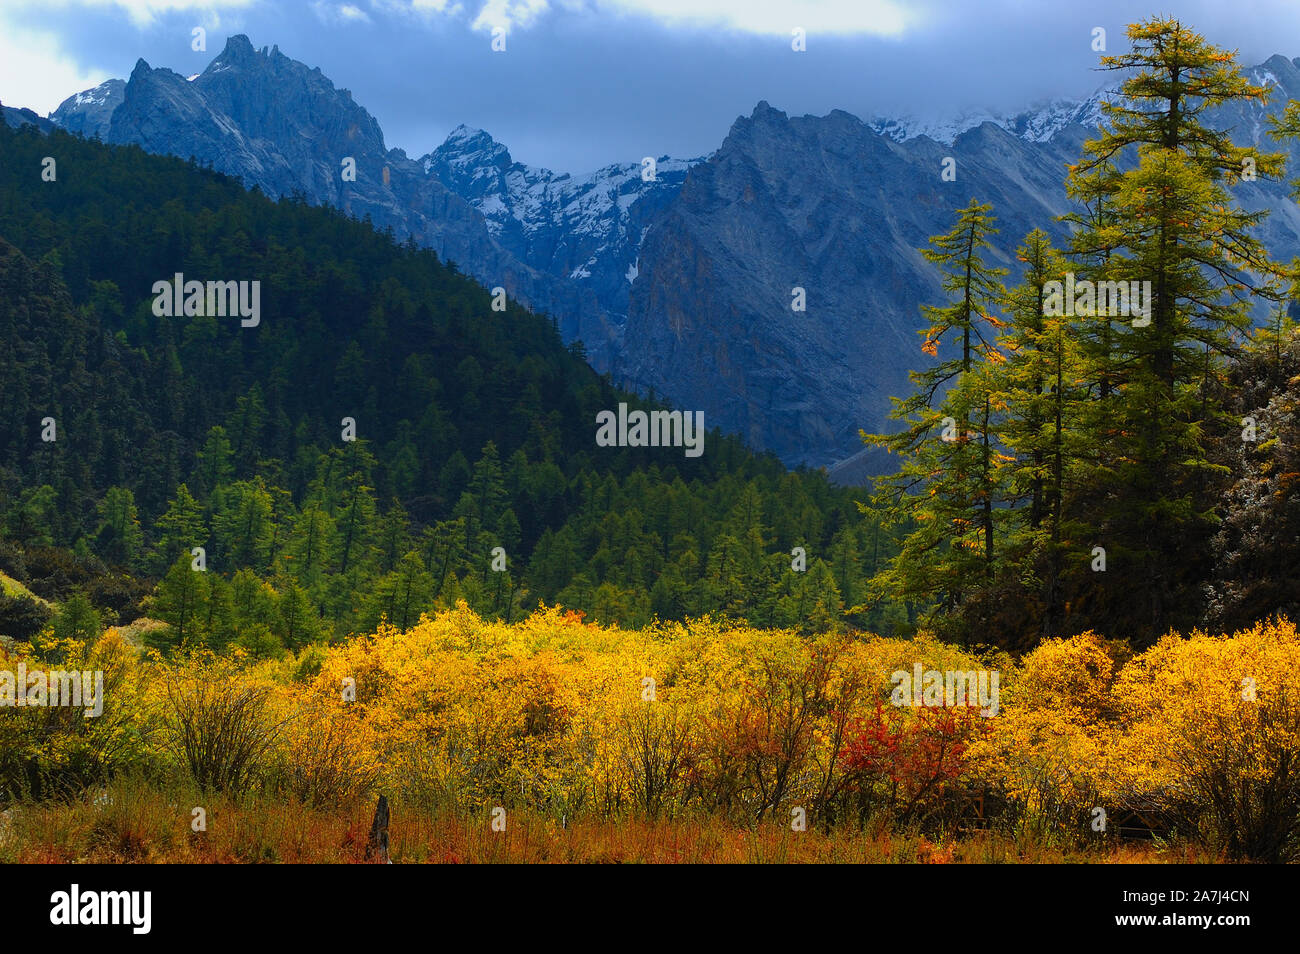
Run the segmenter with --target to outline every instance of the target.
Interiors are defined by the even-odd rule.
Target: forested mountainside
[[[652,155],[573,175],[523,164],[486,131],[457,127],[438,148],[416,161],[386,143],[377,119],[328,77],[272,47],[255,48],[247,36],[235,35],[201,73],[189,77],[140,61],[127,80],[112,80],[69,98],[50,117],[66,130],[211,164],[274,196],[300,194],[415,238],[489,287],[501,286],[525,304],[556,316],[565,342],[582,341],[594,367],[629,389],[701,410],[718,426],[792,465],[830,466],[833,480],[859,484],[891,467],[879,449],[862,447],[856,432],[886,427],[891,397],[908,389],[907,371],[928,366],[916,345],[921,305],[942,294],[940,273],[917,251],[974,195],[994,205],[1008,240],[993,244],[992,259],[1018,275],[1017,239],[1039,226],[1059,242],[1066,232],[1054,219],[1072,209],[1061,175],[1103,118],[1101,102],[1123,99],[1114,84],[1081,101],[1057,100],[1007,116],[985,113],[946,123],[921,123],[898,117],[861,118],[839,109],[821,117],[788,114],[765,100],[718,132],[719,147],[699,160]],[[1300,67],[1277,54],[1241,71],[1264,91],[1264,99],[1230,100],[1208,111],[1207,124],[1259,149],[1271,149],[1269,118],[1300,93]],[[1279,260],[1300,254],[1300,212],[1283,184],[1263,177],[1236,190],[1244,208],[1273,210],[1259,234]],[[340,174],[346,157],[355,160],[355,181]]]
[[[711,430],[698,457],[679,447],[604,447],[595,442],[597,412],[648,406],[591,371],[579,348],[563,346],[553,321],[510,302],[496,312],[490,293],[427,251],[332,210],[293,199],[274,201],[195,164],[71,136],[2,127],[0,136],[0,503],[6,539],[0,569],[40,597],[58,600],[81,588],[120,619],[149,612],[175,625],[174,635],[221,641],[240,631],[283,644],[372,625],[382,616],[409,623],[423,610],[464,598],[481,611],[509,617],[543,600],[630,622],[714,611],[796,624],[814,607],[838,625],[843,606],[861,606],[870,553],[883,559],[889,544],[862,521],[851,493],[830,486],[822,473],[794,473]],[[156,315],[154,285],[179,273],[187,280],[260,282],[260,318]],[[203,547],[208,574],[190,573],[193,547]],[[43,159],[57,156],[57,182],[41,182]],[[29,630],[40,610],[11,606]],[[804,548],[808,573],[792,570],[794,547]],[[157,597],[140,600],[159,578]]]

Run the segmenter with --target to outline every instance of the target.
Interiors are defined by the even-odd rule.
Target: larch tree
[[[1019,582],[1032,584],[1041,606],[1040,635],[1058,634],[1062,596],[1063,551],[1073,528],[1068,529],[1067,487],[1080,458],[1082,437],[1079,418],[1087,398],[1080,345],[1068,316],[1047,313],[1048,285],[1060,279],[1066,263],[1043,230],[1033,229],[1016,253],[1025,270],[1020,284],[1008,293],[1005,310],[1008,326],[998,345],[1008,358],[998,370],[996,400],[1004,415],[999,434],[1013,457],[1006,500],[1015,508],[1008,554],[1017,565]]]
[[[1001,473],[996,454],[988,363],[1001,359],[995,344],[1000,322],[992,313],[1005,294],[1001,279],[1007,272],[984,261],[996,230],[990,206],[972,199],[949,233],[933,237],[922,254],[941,269],[949,304],[922,306],[929,324],[923,331],[922,351],[937,358],[941,346],[953,349],[951,356],[910,375],[916,390],[906,399],[895,399],[891,417],[904,425],[894,434],[862,435],[864,440],[902,456],[899,473],[878,482],[872,499],[888,525],[913,524],[896,557],[871,580],[874,593],[898,599],[937,603],[940,615],[952,614],[969,591],[991,578],[995,563],[994,514]]]
[[[1151,640],[1195,607],[1188,590],[1187,561],[1171,559],[1212,526],[1216,469],[1207,452],[1207,433],[1218,412],[1208,395],[1223,376],[1223,357],[1235,354],[1259,301],[1280,300],[1284,276],[1253,232],[1267,213],[1246,211],[1235,202],[1228,187],[1245,179],[1281,175],[1282,155],[1236,145],[1228,134],[1209,125],[1206,112],[1232,102],[1265,101],[1267,90],[1244,79],[1232,57],[1174,19],[1157,18],[1130,26],[1131,51],[1102,59],[1102,68],[1126,72],[1117,100],[1103,104],[1105,120],[1097,138],[1086,143],[1083,157],[1071,170],[1068,184],[1075,196],[1113,203],[1115,213],[1080,228],[1072,247],[1106,257],[1099,276],[1110,283],[1108,293],[1077,309],[1082,328],[1106,319],[1109,353],[1094,352],[1098,382],[1114,392],[1106,432],[1092,434],[1102,452],[1091,470],[1095,480],[1084,504],[1099,545],[1108,548],[1112,573],[1095,578],[1089,617]],[[1127,313],[1119,295],[1131,289]],[[1143,308],[1131,308],[1134,298],[1145,295]]]

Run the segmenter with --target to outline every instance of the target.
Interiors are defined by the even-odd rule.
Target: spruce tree
[[[158,538],[151,554],[151,564],[155,573],[162,574],[179,558],[183,555],[188,566],[191,548],[207,545],[208,532],[203,525],[201,507],[190,493],[186,484],[182,483],[177,487],[175,496],[168,504],[166,512],[156,520],[153,529]]]

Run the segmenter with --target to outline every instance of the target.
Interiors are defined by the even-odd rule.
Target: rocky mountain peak
[[[885,427],[889,396],[908,392],[907,369],[917,366],[920,305],[943,300],[936,273],[917,250],[950,226],[953,212],[974,197],[992,203],[1005,241],[991,254],[1014,269],[1014,244],[1027,232],[1068,210],[1061,174],[1102,118],[1101,103],[1116,93],[1103,87],[1088,98],[1047,100],[1011,116],[979,110],[951,120],[861,119],[844,111],[793,117],[764,100],[735,120],[717,152],[700,160],[656,159],[653,177],[638,159],[576,176],[525,164],[482,128],[458,125],[436,149],[415,162],[386,147],[377,121],[320,72],[238,34],[193,82],[140,60],[127,83],[117,79],[68,99],[51,118],[64,129],[207,162],[274,196],[300,192],[419,241],[481,280],[556,318],[565,339],[582,338],[594,365],[624,384],[656,393],[792,463],[825,464],[848,458],[857,477],[874,466],[859,455],[858,430]],[[1243,205],[1274,209],[1261,236],[1284,260],[1300,248],[1300,211],[1278,183],[1242,189]],[[1300,96],[1300,62],[1277,56],[1242,71],[1255,82],[1277,87],[1268,108]],[[1221,117],[1243,139],[1263,143],[1269,128],[1262,104],[1251,103]],[[944,157],[955,156],[961,170],[956,184],[939,179]],[[340,176],[341,158],[355,159],[355,182]],[[806,311],[791,310],[793,288],[805,289]]]
[[[745,129],[752,127],[770,127],[786,123],[789,118],[786,113],[773,107],[765,100],[759,100],[749,117],[740,117],[733,126],[733,131],[738,128]]]
[[[248,36],[243,33],[229,36],[221,53],[209,66],[209,70],[220,64],[235,65],[252,61],[256,58],[257,53]]]
[[[513,160],[506,146],[497,141],[487,132],[461,124],[450,133],[442,144],[422,160],[425,170],[438,176],[449,184],[451,179],[459,179],[467,169],[476,170],[494,169],[503,176],[513,164]]]
[[[89,137],[99,136],[106,138],[113,113],[125,97],[126,82],[121,79],[113,78],[89,90],[78,93],[64,101],[50,116],[50,121],[69,132]]]

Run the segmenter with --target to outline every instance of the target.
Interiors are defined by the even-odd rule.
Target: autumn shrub
[[[1161,816],[1166,824],[1233,857],[1272,861],[1297,857],[1300,820],[1300,638],[1293,623],[1281,619],[1222,637],[1196,633],[1189,638],[1167,637],[1127,665],[1113,692],[1124,727],[1109,774],[1110,796],[1113,802],[1146,808]]]
[[[202,650],[183,658],[162,672],[162,683],[166,709],[164,719],[166,744],[174,757],[200,789],[238,796],[247,792],[268,766],[268,758],[286,723],[272,705],[273,689],[245,670],[240,658],[218,657]]]
[[[852,721],[842,755],[846,777],[857,800],[860,823],[880,813],[902,826],[917,825],[923,827],[936,822],[947,828],[955,825],[974,795],[967,757],[969,744],[986,732],[986,720],[975,706],[929,707],[888,707],[878,701],[870,716]]]
[[[381,768],[371,736],[372,730],[354,713],[347,712],[342,705],[322,705],[318,703],[300,707],[286,723],[271,772],[275,788],[311,808],[334,808],[357,801],[370,792],[381,774]]]
[[[1158,803],[1171,818],[1185,823],[1190,830],[1210,834],[1206,841],[1224,848],[1231,858],[1280,863],[1300,859],[1300,712],[1300,700],[1283,690],[1277,697],[1250,707],[1238,707],[1226,712],[1206,712],[1170,741],[1169,759],[1178,767],[1180,783],[1165,793]]]
[[[388,788],[406,803],[428,811],[444,810],[457,815],[469,811],[474,807],[474,802],[465,791],[462,778],[456,767],[440,749],[430,746],[413,745],[398,752],[396,762],[399,770],[392,774]]]
[[[1209,854],[1258,859],[1295,858],[1300,638],[1284,621],[1228,636],[1170,636],[1140,655],[1090,632],[1044,643],[1018,661],[961,649],[922,635],[906,640],[761,630],[710,618],[630,630],[587,624],[578,615],[547,607],[512,625],[480,618],[462,604],[401,631],[389,626],[336,645],[256,661],[243,652],[143,654],[111,629],[94,643],[52,640],[9,648],[0,663],[104,669],[105,715],[37,708],[0,712],[0,780],[7,797],[86,793],[127,772],[232,805],[278,801],[318,815],[353,813],[361,834],[376,791],[418,818],[479,818],[498,806],[566,826],[579,819],[788,830],[793,815],[826,832],[856,823],[875,834],[945,839],[957,829],[995,822],[1015,844],[1074,851],[1100,844],[1096,809],[1113,819],[1134,811]],[[957,704],[893,705],[893,676],[924,671],[1000,673],[997,713]],[[128,812],[95,849],[135,857]],[[276,832],[250,829],[236,855],[256,857]],[[303,855],[308,848],[278,842],[275,851]]]
[[[694,769],[696,740],[694,715],[687,706],[673,700],[660,701],[637,698],[620,706],[616,732],[618,740],[616,771],[629,796],[629,804],[646,817],[654,818],[683,806],[683,794],[689,775]]]
[[[1086,839],[1094,809],[1103,806],[1102,796],[1119,729],[1111,688],[1129,652],[1124,646],[1089,632],[1066,639],[1047,640],[1025,656],[1004,682],[1002,711],[983,737],[973,742],[969,754],[975,775],[988,788],[993,802],[1007,806],[1000,820],[1036,841]]]
[[[729,691],[715,693],[704,711],[702,733],[708,740],[695,764],[695,785],[713,807],[756,822],[777,815],[790,798],[806,801],[810,794],[805,771],[810,758],[816,724],[825,711],[829,662],[818,647],[804,647],[779,635],[754,639],[747,653],[737,654],[739,664],[729,677]]]
[[[585,734],[574,722],[577,713],[593,709],[594,702],[578,701],[590,692],[591,677],[561,645],[546,646],[535,621],[510,626],[481,620],[463,606],[420,623],[404,633],[382,626],[376,634],[330,651],[313,685],[316,694],[335,694],[346,679],[356,688],[353,706],[372,731],[383,766],[383,784],[407,797],[461,805],[475,804],[548,806],[560,814],[583,802],[590,779],[590,761],[576,752]],[[565,629],[574,624],[552,613],[546,620]]]
[[[44,705],[6,706],[0,713],[0,801],[23,797],[71,797],[124,771],[150,772],[160,767],[153,745],[157,722],[144,697],[141,666],[135,650],[112,628],[92,642],[55,638],[47,632],[7,650],[0,646],[0,668],[15,679],[21,663],[28,673],[57,671],[103,673],[99,715],[88,715],[86,707]]]

